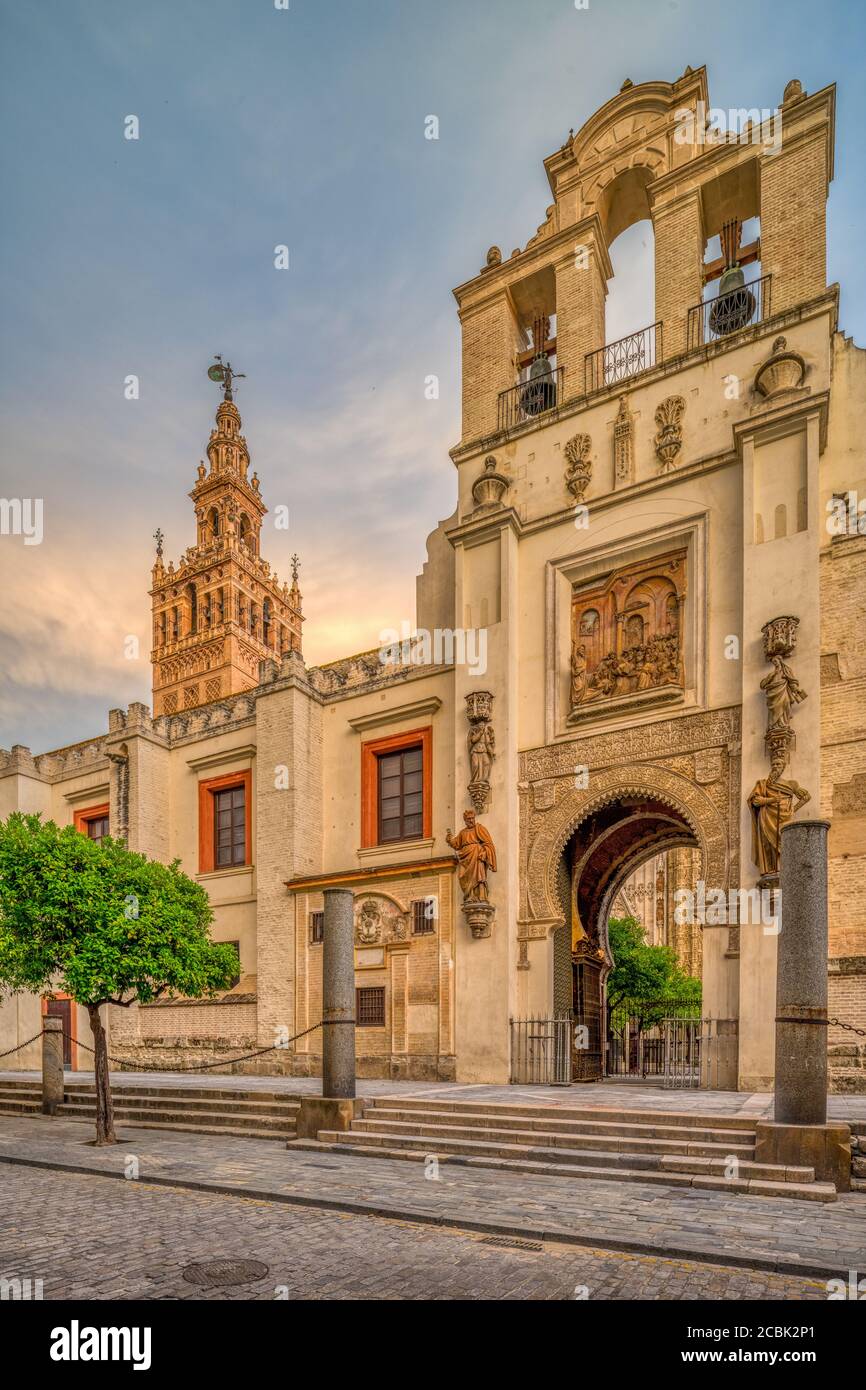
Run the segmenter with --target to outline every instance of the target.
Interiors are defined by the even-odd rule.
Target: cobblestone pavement
[[[827,1300],[824,1281],[669,1259],[555,1245],[510,1244],[461,1230],[439,1230],[410,1223],[148,1185],[141,1181],[113,1182],[100,1178],[5,1165],[0,1173],[5,1218],[0,1239],[0,1277],[43,1279],[45,1300],[239,1299],[532,1300]],[[239,1286],[204,1289],[183,1278],[188,1264],[218,1259],[249,1259],[267,1265],[267,1273]]]
[[[413,1081],[358,1080],[357,1087],[359,1097],[394,1097],[399,1100],[414,1098],[540,1105],[582,1109],[611,1108],[741,1116],[750,1120],[771,1116],[773,1096],[767,1092],[746,1093],[702,1090],[678,1091],[643,1083],[619,1084],[612,1082],[564,1087],[492,1085]],[[214,1087],[227,1089],[276,1091],[288,1095],[321,1094],[321,1077],[306,1077],[233,1075],[208,1071],[195,1073],[167,1072],[112,1072],[112,1087],[120,1089],[125,1085],[177,1088]],[[833,1095],[828,1097],[829,1118],[849,1121],[866,1120],[866,1096]],[[0,1080],[41,1081],[41,1071],[0,1071]],[[93,1072],[67,1072],[69,1082],[93,1084]]]
[[[834,1203],[728,1195],[723,1192],[651,1184],[512,1173],[440,1163],[438,1180],[426,1179],[424,1163],[287,1149],[274,1141],[153,1131],[118,1125],[119,1145],[97,1149],[92,1145],[93,1123],[63,1118],[3,1116],[0,1120],[0,1207],[5,1184],[17,1167],[2,1160],[3,1156],[115,1175],[122,1174],[128,1155],[137,1158],[139,1178],[198,1185],[303,1204],[352,1206],[373,1214],[431,1221],[463,1227],[479,1223],[515,1233],[579,1238],[582,1242],[662,1254],[769,1265],[786,1273],[801,1266],[806,1273],[841,1276],[851,1269],[866,1269],[866,1194],[841,1195]],[[106,1190],[119,1182],[118,1176],[101,1180]],[[54,1175],[61,1189],[68,1178]]]

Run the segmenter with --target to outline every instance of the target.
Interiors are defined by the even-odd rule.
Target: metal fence
[[[569,1085],[572,1079],[571,1054],[571,1014],[564,1014],[549,1018],[512,1019],[510,1023],[511,1045],[511,1067],[510,1080],[512,1084]]]
[[[585,392],[590,393],[605,387],[634,377],[656,365],[662,358],[662,322],[658,321],[651,325],[586,355],[585,360]]]

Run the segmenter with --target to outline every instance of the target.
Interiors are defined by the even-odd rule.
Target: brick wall
[[[866,635],[862,617],[866,587],[866,537],[836,538],[823,551],[821,563],[821,640],[822,764],[821,813],[831,818],[829,878],[830,957],[866,956]]]
[[[517,325],[506,293],[503,288],[494,297],[478,307],[468,309],[461,314],[462,328],[462,379],[463,441],[493,434],[497,427],[499,393],[514,386],[516,381],[515,355],[525,344],[520,341]]]
[[[760,163],[761,239],[761,272],[772,274],[772,312],[777,313],[819,296],[826,286],[826,233],[827,147],[823,128],[808,134],[794,135],[785,132],[780,153],[764,153]]]
[[[655,249],[655,319],[662,321],[662,353],[665,360],[684,352],[687,345],[687,318],[689,308],[700,303],[702,298],[702,267],[704,247],[700,192],[695,189],[671,205],[655,209],[653,217]]]
[[[557,366],[564,368],[564,399],[582,395],[586,391],[585,370],[585,355],[605,346],[605,310],[606,282],[596,246],[591,240],[585,243],[589,259],[585,266],[577,261],[574,247],[570,248],[568,256],[556,266],[556,300]]]

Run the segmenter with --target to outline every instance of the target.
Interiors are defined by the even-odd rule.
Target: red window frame
[[[229,872],[234,869],[252,865],[252,772],[248,769],[218,777],[199,781],[199,874],[218,871]],[[245,848],[243,864],[217,866],[215,848],[215,820],[216,792],[231,790],[243,786],[245,799],[244,806]]]
[[[361,830],[362,848],[405,844],[415,839],[429,839],[432,835],[432,726],[426,727],[365,742],[361,746]],[[379,841],[379,756],[420,745],[422,753],[422,830],[420,835],[406,840]]]
[[[110,814],[109,802],[101,805],[85,808],[74,812],[74,828],[81,833],[89,836],[89,826],[91,822],[103,819],[108,819]]]

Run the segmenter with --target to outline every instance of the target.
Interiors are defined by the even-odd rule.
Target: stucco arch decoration
[[[693,832],[701,853],[703,878],[708,885],[727,889],[730,864],[728,837],[725,822],[718,809],[700,786],[666,767],[646,764],[632,768],[614,767],[593,773],[590,788],[581,790],[564,780],[559,784],[553,806],[540,817],[540,824],[530,844],[527,865],[527,920],[545,924],[545,933],[562,925],[563,919],[557,888],[557,868],[566,844],[582,821],[601,808],[626,797],[645,796],[661,802],[682,818]]]
[[[625,80],[619,93],[602,106],[544,163],[561,218],[578,221],[597,212],[601,219],[608,244],[632,223],[649,215],[650,203],[647,187],[699,153],[693,142],[709,97],[705,69],[687,69],[674,83],[655,81],[638,84]]]

